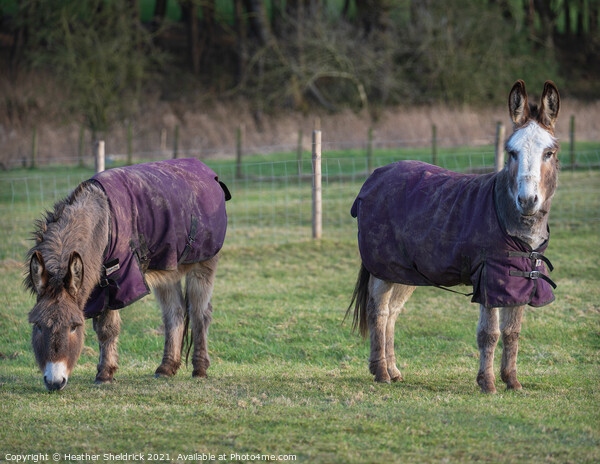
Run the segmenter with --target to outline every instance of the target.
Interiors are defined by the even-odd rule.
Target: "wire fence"
[[[233,160],[209,160],[205,161],[229,187],[234,198],[227,203],[228,223],[226,246],[253,246],[311,240],[311,213],[312,165],[310,159],[289,160],[243,163],[240,171]],[[1,225],[0,260],[11,259],[21,261],[32,244],[30,239],[34,220],[41,217],[44,211],[66,196],[80,183],[94,174],[90,168],[61,167],[44,169],[31,176],[27,171],[0,173],[0,211]],[[407,158],[382,151],[371,159],[350,153],[341,157],[323,157],[322,164],[323,237],[330,239],[354,237],[356,233],[356,222],[350,215],[350,208],[369,172],[369,167],[374,168]],[[553,202],[550,222],[553,229],[600,231],[600,151],[577,152],[577,169],[565,169],[561,172],[559,186]],[[459,172],[489,172],[494,170],[494,151],[474,151],[470,153],[448,153],[439,156],[438,165]],[[429,153],[411,154],[409,158],[431,161]]]

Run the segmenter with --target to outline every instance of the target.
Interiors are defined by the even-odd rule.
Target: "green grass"
[[[64,392],[47,394],[31,350],[27,314],[35,300],[21,288],[22,271],[18,264],[30,244],[25,240],[33,218],[53,200],[54,192],[65,193],[90,172],[77,169],[65,172],[58,169],[0,175],[0,181],[12,180],[15,197],[0,189],[1,226],[0,261],[0,395],[0,462],[9,453],[168,453],[172,461],[184,461],[177,455],[194,453],[227,454],[226,462],[249,461],[229,458],[231,453],[243,454],[296,455],[299,462],[508,462],[591,463],[600,461],[600,369],[600,253],[599,248],[600,172],[595,170],[563,171],[551,214],[553,234],[547,254],[555,266],[556,302],[543,308],[527,308],[522,330],[518,366],[523,392],[507,392],[498,378],[498,395],[481,395],[475,381],[479,361],[475,334],[479,309],[464,297],[430,288],[419,288],[396,324],[396,353],[405,381],[394,385],[375,385],[367,367],[368,343],[350,332],[349,322],[342,324],[359,265],[354,222],[347,212],[362,180],[329,178],[324,187],[324,241],[310,242],[310,185],[293,177],[273,183],[230,179],[235,201],[228,203],[230,229],[218,272],[213,301],[215,311],[208,344],[212,362],[207,380],[191,379],[191,366],[183,367],[174,379],[154,379],[152,375],[162,356],[161,317],[153,295],[121,311],[123,327],[119,345],[120,365],[114,385],[94,386],[98,349],[91,323],[87,323],[86,347]],[[264,222],[245,221],[262,213]]]
[[[550,306],[526,311],[518,363],[523,392],[505,392],[498,380],[499,394],[490,397],[479,393],[474,380],[478,364],[475,331],[478,310],[466,298],[427,288],[419,289],[398,322],[396,332],[398,360],[406,381],[391,385],[375,385],[367,369],[368,345],[341,323],[359,263],[353,240],[308,242],[270,247],[226,248],[220,265],[213,301],[216,310],[210,336],[211,367],[208,380],[191,379],[191,367],[183,367],[174,379],[154,380],[151,375],[161,359],[160,315],[152,296],[122,311],[124,323],[120,344],[120,369],[112,386],[93,386],[98,348],[89,322],[85,350],[65,392],[46,394],[32,357],[26,314],[34,301],[19,288],[20,273],[10,266],[3,267],[1,290],[4,297],[0,327],[0,411],[7,425],[0,430],[1,452],[45,453],[157,452],[162,453],[236,453],[295,454],[300,462],[410,462],[457,461],[596,462],[600,457],[598,370],[600,347],[598,251],[590,234],[574,238],[565,232],[553,238],[550,253],[556,266],[557,301]]]

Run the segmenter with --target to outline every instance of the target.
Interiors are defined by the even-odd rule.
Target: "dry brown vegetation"
[[[439,104],[428,106],[396,106],[378,110],[375,118],[373,112],[344,110],[334,113],[323,111],[307,114],[297,111],[279,111],[275,114],[255,112],[246,101],[217,101],[200,97],[194,99],[165,101],[157,95],[147,95],[138,116],[133,121],[133,153],[158,152],[161,148],[161,131],[166,130],[167,136],[165,157],[171,153],[175,126],[179,126],[179,150],[181,154],[191,153],[209,157],[234,155],[235,149],[235,133],[238,126],[245,126],[245,153],[264,153],[276,151],[294,151],[299,129],[303,131],[305,148],[310,149],[310,132],[319,122],[323,133],[324,149],[364,147],[369,126],[373,127],[376,144],[385,147],[424,146],[430,145],[432,124],[437,125],[438,146],[484,145],[493,142],[497,120],[509,125],[507,109],[502,105],[483,106],[479,108],[443,106]],[[52,83],[51,79],[30,76],[11,84],[7,79],[0,81],[0,152],[0,162],[9,167],[21,164],[23,159],[30,157],[33,128],[37,129],[39,161],[76,159],[78,151],[80,125],[72,121],[64,108],[60,83]],[[569,137],[569,115],[575,115],[577,140],[600,140],[600,101],[584,102],[566,99],[563,104],[556,134],[564,143]],[[104,134],[108,153],[125,153],[127,149],[127,130],[125,124],[120,124]],[[91,156],[91,135],[88,131],[85,142],[87,156]]]

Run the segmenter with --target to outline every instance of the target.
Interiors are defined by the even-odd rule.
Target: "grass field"
[[[474,380],[479,362],[475,333],[479,309],[464,297],[429,288],[418,289],[397,322],[396,353],[405,381],[390,385],[375,384],[367,369],[368,344],[350,331],[349,323],[341,324],[360,264],[351,220],[345,218],[359,181],[339,186],[333,184],[336,206],[347,212],[325,223],[325,239],[319,242],[294,239],[289,243],[271,244],[272,228],[237,229],[223,250],[213,300],[215,311],[208,344],[212,363],[207,380],[191,379],[191,366],[182,368],[173,379],[155,379],[151,376],[161,360],[163,341],[160,312],[152,295],[120,312],[124,321],[120,342],[120,366],[114,385],[93,385],[98,354],[95,335],[88,320],[85,349],[65,391],[47,394],[33,358],[27,314],[35,301],[21,287],[22,271],[14,256],[0,260],[0,417],[0,461],[10,461],[9,454],[59,453],[66,462],[92,462],[82,454],[119,453],[145,453],[167,454],[171,462],[183,462],[196,452],[196,461],[253,462],[258,454],[311,463],[358,462],[507,462],[590,463],[600,462],[600,331],[599,170],[562,172],[558,195],[553,206],[553,236],[547,253],[556,268],[552,276],[559,285],[553,305],[527,309],[522,331],[518,367],[523,392],[506,392],[498,377],[498,395],[482,395]],[[251,214],[271,207],[267,199],[291,194],[295,186],[276,183],[263,188],[250,182],[234,186]],[[6,207],[7,198],[2,197],[3,224],[16,220],[17,226],[4,228],[5,242],[12,235],[26,235],[31,212],[42,208],[31,196],[29,209],[20,204],[11,210]],[[245,216],[232,201],[229,218]],[[275,218],[286,214],[273,203]],[[19,240],[16,250],[26,250],[27,242]],[[285,232],[285,222],[273,226]]]

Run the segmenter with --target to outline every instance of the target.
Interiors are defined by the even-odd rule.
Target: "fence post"
[[[80,127],[79,138],[78,157],[79,163],[79,167],[83,167],[84,165],[85,135],[85,128],[82,124]]]
[[[434,123],[432,126],[432,163],[433,165],[437,165],[438,161],[437,152],[437,127]]]
[[[322,196],[321,173],[321,130],[314,130],[312,137],[312,167],[313,175],[312,198],[312,235],[313,239],[320,239],[322,235]]]
[[[165,155],[167,151],[167,132],[166,128],[162,128],[161,130],[160,141],[160,146],[161,152],[164,156]]]
[[[178,151],[179,133],[179,124],[175,125],[174,136],[173,155],[173,159],[176,159],[178,156]]]
[[[504,149],[505,127],[501,122],[497,122],[496,130],[495,149],[495,171],[501,171],[504,166]]]
[[[368,133],[367,150],[367,160],[368,174],[370,175],[373,171],[373,131],[372,127],[369,127]]]
[[[243,147],[242,149],[243,143],[243,126],[238,126],[236,129],[236,178],[241,179],[242,177],[242,157]]]
[[[105,143],[103,140],[95,141],[94,149],[95,167],[95,172],[97,173],[101,172],[105,170]]]
[[[128,121],[127,130],[127,164],[130,165],[132,164],[132,124],[131,120]]]
[[[570,160],[571,168],[574,169],[576,164],[575,151],[575,116],[571,114],[570,121],[570,130],[569,134],[570,140],[569,148],[570,156]]]
[[[32,170],[33,169],[37,167],[38,148],[37,127],[35,126],[33,127],[32,140],[31,165]]]
[[[303,133],[302,129],[299,129],[298,133],[297,150],[297,155],[298,173],[298,177],[300,180],[302,173],[302,161],[303,149],[302,147]]]

